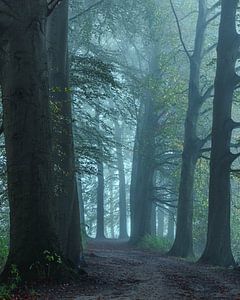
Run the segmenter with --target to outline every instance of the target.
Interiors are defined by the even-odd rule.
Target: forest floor
[[[103,242],[90,242],[88,248],[86,255],[86,259],[88,266],[86,270],[88,274],[83,279],[79,284],[75,283],[40,290],[41,295],[37,299],[49,300],[60,299],[85,300],[98,300],[113,299],[124,300],[129,299],[133,300],[184,299],[240,299],[240,271],[236,270],[217,268],[195,264],[185,260],[167,257],[158,253],[129,248],[126,242],[118,242],[107,241]]]

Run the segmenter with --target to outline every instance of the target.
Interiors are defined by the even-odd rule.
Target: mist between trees
[[[74,277],[84,262],[84,246],[88,239],[115,239],[128,240],[131,245],[149,244],[152,239],[162,246],[169,256],[192,258],[201,262],[224,267],[233,266],[240,260],[240,214],[239,121],[240,115],[239,96],[239,9],[237,0],[195,0],[112,0],[90,1],[76,0],[28,1],[0,0],[1,81],[2,115],[0,158],[0,259],[3,281],[11,275],[12,265],[16,266],[21,277],[27,280],[45,276],[46,257],[53,257],[54,264],[48,277]]]

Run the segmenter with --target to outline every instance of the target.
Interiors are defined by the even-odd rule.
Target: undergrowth
[[[8,253],[8,238],[4,235],[0,235],[0,273],[6,261]]]
[[[163,237],[159,237],[148,235],[147,235],[139,242],[138,247],[143,249],[164,252],[168,251],[171,245],[170,241],[167,238]]]

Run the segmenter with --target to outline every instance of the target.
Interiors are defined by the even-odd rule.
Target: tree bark
[[[159,237],[163,237],[164,233],[164,212],[161,207],[158,207],[157,210],[157,219],[158,223],[157,230],[157,234]]]
[[[127,229],[127,211],[126,194],[125,173],[123,157],[122,142],[122,129],[119,124],[118,121],[115,121],[115,135],[116,145],[117,159],[117,163],[119,179],[119,211],[120,215],[119,234],[119,239],[124,239],[128,238]]]
[[[153,187],[154,163],[154,148],[155,144],[154,129],[155,120],[154,105],[150,95],[150,93],[146,93],[143,109],[139,117],[138,129],[137,129],[134,153],[133,164],[131,187],[130,203],[131,205],[131,232],[130,243],[136,243],[147,234],[151,234],[152,191]]]
[[[202,98],[200,92],[200,68],[201,64],[206,24],[207,9],[205,0],[199,0],[199,10],[196,30],[196,34],[193,54],[189,57],[190,65],[189,92],[188,97],[188,108],[185,123],[184,141],[182,157],[181,176],[180,181],[177,214],[176,236],[173,245],[168,254],[174,256],[185,257],[194,256],[193,249],[192,224],[193,224],[193,198],[194,176],[197,162],[203,143],[197,136],[197,124],[200,110],[202,103]]]
[[[156,236],[157,231],[155,230],[157,229],[156,226],[156,204],[154,203],[152,203],[152,207],[151,220],[151,234],[152,236]]]
[[[97,190],[97,229],[96,238],[99,239],[103,239],[105,238],[104,231],[104,167],[102,162],[98,162],[97,164],[98,168],[98,173],[97,177],[98,181]]]
[[[60,238],[62,251],[76,266],[79,262],[79,258],[81,249],[81,235],[80,228],[79,207],[75,173],[75,164],[72,125],[72,112],[69,85],[68,54],[68,1],[64,0],[58,5],[48,20],[48,33],[47,31],[48,47],[51,99],[53,108],[54,132],[54,154],[53,158],[54,162],[55,195],[57,204],[57,224],[58,234]]]
[[[208,227],[206,247],[200,261],[201,262],[215,265],[226,266],[234,265],[234,260],[231,249],[230,216],[231,207],[230,184],[230,167],[235,157],[230,151],[231,134],[234,124],[231,118],[233,95],[235,87],[239,79],[235,71],[235,65],[239,54],[240,38],[236,31],[236,16],[237,6],[239,1],[235,0],[224,0],[220,3],[222,7],[219,31],[219,37],[217,49],[217,67],[215,81],[215,92],[213,106],[213,115],[212,142],[210,164],[209,210],[208,213]]]
[[[80,223],[81,233],[86,236],[86,227],[85,214],[84,201],[82,191],[82,184],[81,177],[79,174],[77,177],[77,189],[79,205],[80,213]]]
[[[109,202],[110,200],[109,209],[110,225],[110,232],[112,240],[114,238],[115,238],[114,221],[114,199],[113,190],[114,176],[114,172],[110,172],[111,180],[110,178],[109,189],[109,195],[110,197]]]
[[[169,210],[168,215],[168,224],[167,237],[170,242],[174,241],[174,227],[175,223],[174,216],[173,210],[172,212],[170,208]]]
[[[8,32],[5,42],[5,58],[2,81],[3,97],[4,130],[7,160],[8,193],[10,208],[10,249],[8,258],[2,278],[10,276],[11,270],[11,265],[15,264],[22,279],[34,279],[39,275],[31,271],[30,266],[44,259],[44,250],[60,254],[58,239],[56,233],[53,213],[55,204],[53,200],[52,167],[52,155],[51,119],[49,108],[49,97],[47,55],[46,44],[46,26],[47,6],[46,1],[41,0],[31,1],[24,0],[12,2],[13,10],[18,12],[18,17],[13,20]]]

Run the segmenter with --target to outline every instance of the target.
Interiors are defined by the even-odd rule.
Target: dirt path
[[[95,300],[116,299],[120,300],[129,299],[133,300],[184,299],[233,299],[240,300],[240,272],[231,270],[218,269],[210,267],[196,265],[179,259],[165,257],[156,253],[137,250],[128,248],[125,243],[120,244],[104,243],[92,243],[86,256],[88,266],[85,271],[89,272],[84,281],[74,285],[66,285],[62,286],[60,291],[54,288],[38,299],[54,299]]]

